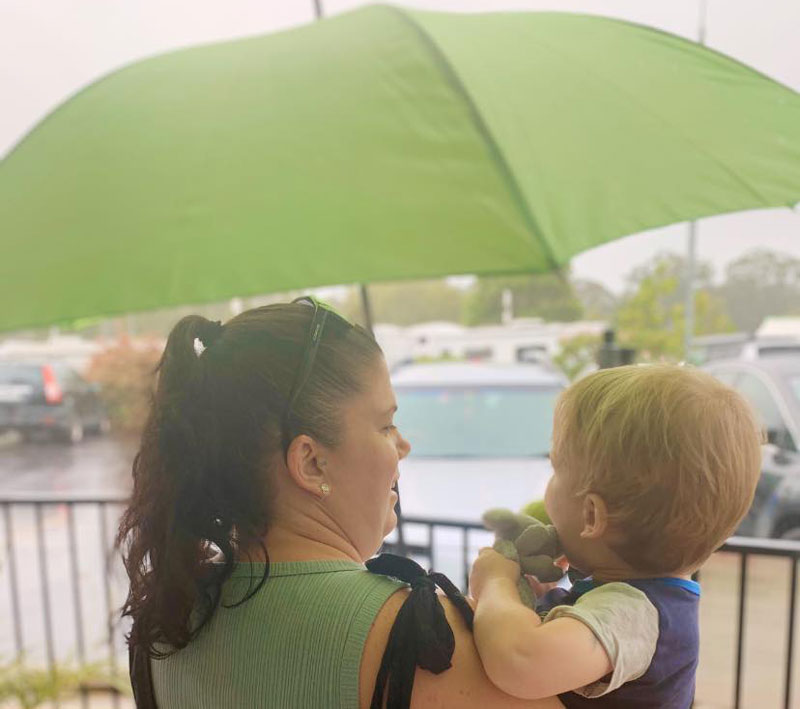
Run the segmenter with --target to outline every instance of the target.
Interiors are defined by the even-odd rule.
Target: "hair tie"
[[[196,339],[199,340],[204,350],[211,346],[222,334],[223,328],[221,321],[210,321],[206,320],[199,323],[196,334]]]

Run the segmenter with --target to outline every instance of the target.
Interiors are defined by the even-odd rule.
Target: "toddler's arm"
[[[548,697],[592,683],[612,672],[613,667],[606,651],[589,628],[581,621],[568,617],[559,618],[544,624],[536,613],[521,602],[516,586],[520,567],[492,550],[482,550],[472,570],[469,584],[477,602],[474,623],[475,642],[488,677],[501,689],[511,695],[527,699]]]

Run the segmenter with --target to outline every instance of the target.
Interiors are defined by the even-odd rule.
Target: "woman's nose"
[[[398,440],[397,447],[400,459],[407,457],[410,452],[411,448],[411,444],[398,432]]]

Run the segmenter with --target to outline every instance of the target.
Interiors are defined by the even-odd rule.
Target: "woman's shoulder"
[[[504,694],[490,682],[484,671],[476,650],[471,632],[467,627],[461,615],[450,600],[440,594],[440,599],[455,639],[455,647],[451,668],[437,675],[422,669],[416,671],[411,705],[412,709],[457,706],[463,709],[484,709],[490,707],[501,709],[556,709],[563,706],[558,699],[534,700],[521,700]],[[393,624],[410,591],[406,588],[397,591],[388,598],[376,616],[365,643],[360,672],[360,706],[365,709],[370,706],[375,681]]]

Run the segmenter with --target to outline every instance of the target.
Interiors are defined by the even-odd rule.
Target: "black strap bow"
[[[415,673],[418,666],[437,675],[451,667],[451,660],[455,647],[455,640],[436,592],[437,585],[460,612],[471,631],[473,622],[473,611],[457,587],[443,574],[425,571],[420,565],[410,559],[386,553],[367,562],[367,567],[371,572],[393,577],[410,584],[411,592],[401,608],[390,633],[377,678],[370,709],[407,709],[410,705]]]

